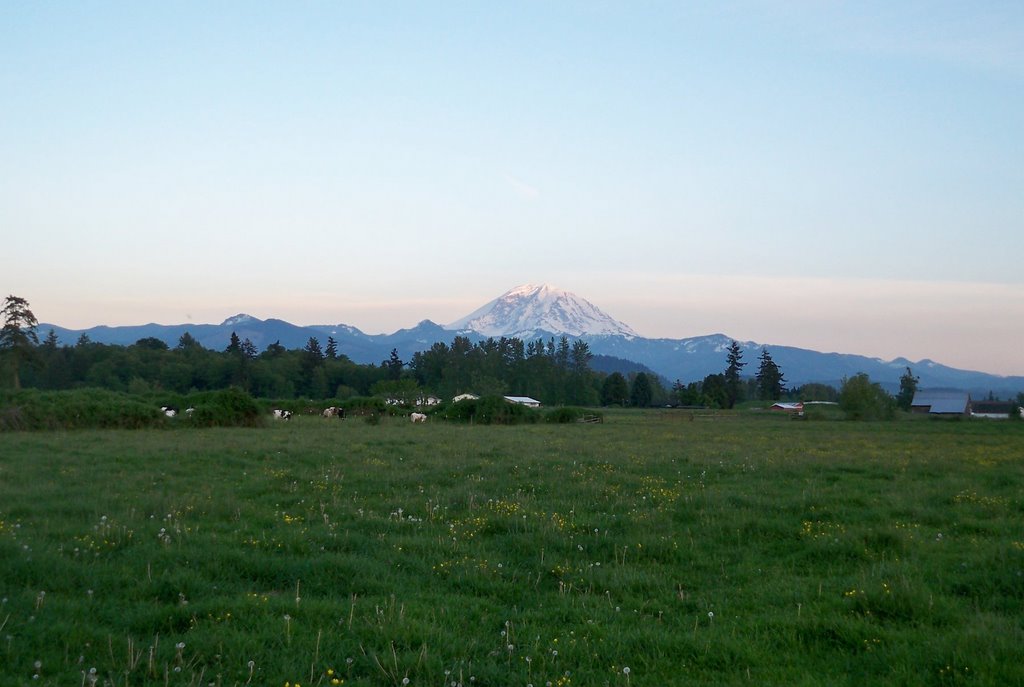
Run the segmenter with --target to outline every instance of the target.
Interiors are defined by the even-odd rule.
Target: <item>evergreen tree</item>
[[[179,339],[177,346],[178,350],[186,351],[193,350],[200,350],[203,348],[199,342],[188,332],[186,330]]]
[[[555,354],[555,361],[556,365],[559,369],[564,370],[568,368],[570,360],[570,356],[571,350],[569,341],[567,336],[563,335],[559,340],[557,350]]]
[[[224,352],[231,354],[241,354],[241,342],[239,338],[236,333],[232,331],[228,345]]]
[[[324,356],[319,342],[316,337],[310,337],[307,342],[304,351],[308,360],[316,365],[321,364]]]
[[[729,346],[727,354],[727,366],[724,376],[725,380],[726,402],[726,407],[733,408],[738,401],[741,400],[742,392],[742,383],[740,377],[741,370],[747,364],[742,361],[742,350],[737,341],[732,340]]]
[[[257,350],[255,345],[249,338],[245,338],[241,345],[241,352],[247,359],[252,360],[257,357]]]
[[[910,410],[915,395],[918,388],[919,378],[914,376],[910,368],[906,366],[906,370],[900,379],[900,386],[896,401],[898,408],[905,410]]]
[[[3,322],[0,332],[0,354],[9,361],[13,375],[12,379],[15,390],[21,388],[19,371],[22,364],[34,361],[36,352],[34,347],[39,343],[36,331],[38,321],[30,309],[27,300],[10,294],[5,300],[0,312]]]
[[[337,350],[337,343],[332,336],[328,337],[327,345],[325,350],[325,354],[327,358],[333,360],[337,358],[338,351]]]
[[[388,360],[382,361],[382,366],[386,371],[386,375],[389,380],[396,381],[401,378],[402,370],[404,366],[404,362],[400,358],[397,349],[392,349]]]
[[[629,397],[629,389],[628,384],[624,376],[618,372],[614,372],[605,378],[601,390],[601,404],[608,406],[613,405],[624,406]]]
[[[583,375],[590,372],[589,364],[593,357],[588,344],[582,340],[576,339],[572,344],[570,352],[570,366],[573,373]]]
[[[638,407],[646,407],[650,406],[653,395],[650,379],[646,373],[640,372],[634,377],[630,397],[631,405]]]
[[[785,379],[777,364],[773,361],[767,349],[763,347],[761,353],[760,364],[756,379],[759,396],[762,400],[779,400],[786,391],[784,384]]]
[[[326,378],[323,372],[324,361],[321,347],[319,341],[316,337],[310,337],[302,351],[299,363],[299,371],[300,377],[297,386],[298,393],[307,395],[311,398],[323,398],[327,392]]]

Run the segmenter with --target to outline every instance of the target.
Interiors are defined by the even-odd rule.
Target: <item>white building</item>
[[[536,408],[540,407],[541,403],[537,400],[530,397],[520,396],[504,396],[504,399],[509,402],[527,406],[527,407]]]

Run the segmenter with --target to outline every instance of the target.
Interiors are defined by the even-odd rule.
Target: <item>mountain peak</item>
[[[544,332],[574,336],[595,335],[619,335],[629,337],[638,336],[629,326],[612,318],[588,301],[576,295],[547,284],[526,284],[513,288],[469,315],[446,326],[449,330],[469,329],[486,336],[508,336],[528,339],[538,332]]]
[[[244,324],[256,320],[253,316],[244,313],[240,313],[236,315],[228,318],[221,323],[221,326],[232,326],[240,324]]]

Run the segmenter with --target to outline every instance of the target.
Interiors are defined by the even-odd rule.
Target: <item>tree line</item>
[[[37,332],[38,323],[25,299],[9,295],[0,311],[4,323],[0,335],[0,349],[12,386],[59,390],[93,387],[138,394],[164,391],[180,394],[236,387],[258,398],[344,399],[356,396],[385,396],[410,402],[429,393],[446,400],[458,394],[531,396],[548,405],[609,405],[642,407],[698,403],[714,407],[730,407],[748,394],[744,386],[756,382],[761,394],[777,399],[784,390],[784,379],[765,350],[758,380],[741,381],[738,374],[742,364],[737,343],[731,350],[727,372],[703,381],[698,399],[689,397],[694,387],[677,384],[668,390],[658,376],[644,372],[603,374],[591,368],[593,356],[586,342],[565,337],[524,341],[510,336],[476,342],[458,335],[449,343],[439,342],[403,361],[396,349],[379,364],[357,364],[341,352],[332,336],[323,344],[313,336],[302,349],[287,349],[276,341],[261,351],[248,339],[241,339],[233,332],[224,351],[205,348],[187,331],[173,347],[154,337],[143,338],[128,346],[98,343],[83,334],[74,345],[61,345],[52,329],[40,342]]]
[[[25,299],[9,295],[0,309],[0,358],[6,371],[3,376],[15,390],[24,386],[45,390],[64,390],[93,387],[138,394],[165,392],[180,394],[238,388],[259,399],[346,399],[358,396],[384,396],[412,404],[429,394],[447,401],[458,394],[531,396],[548,405],[652,407],[664,405],[729,409],[745,401],[809,400],[834,401],[856,399],[854,415],[868,417],[890,416],[889,408],[909,409],[919,381],[908,367],[900,382],[900,391],[894,398],[862,374],[845,381],[840,389],[817,383],[787,389],[785,375],[766,347],[760,350],[756,374],[744,375],[743,348],[734,340],[727,347],[724,371],[687,383],[678,380],[668,389],[658,376],[644,372],[604,374],[591,368],[593,356],[586,342],[565,337],[527,341],[506,337],[475,342],[458,335],[449,343],[439,342],[403,361],[396,349],[379,364],[357,364],[343,354],[332,336],[323,344],[313,336],[302,349],[287,349],[276,341],[261,351],[249,340],[232,333],[225,350],[207,349],[186,331],[173,347],[156,338],[143,338],[128,346],[96,343],[83,334],[74,345],[60,345],[52,329],[41,342],[37,333],[38,323]]]

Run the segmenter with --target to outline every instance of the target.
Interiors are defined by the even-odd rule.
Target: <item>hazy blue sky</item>
[[[4,254],[0,290],[27,298],[39,320],[76,328],[100,324],[218,322],[238,312],[302,323],[347,323],[371,333],[394,331],[423,319],[451,322],[519,283],[543,281],[579,294],[646,336],[678,338],[720,332],[742,339],[891,358],[903,356],[993,372],[1024,375],[1024,3],[1018,2],[580,2],[41,3],[12,0],[0,4],[0,229]]]

